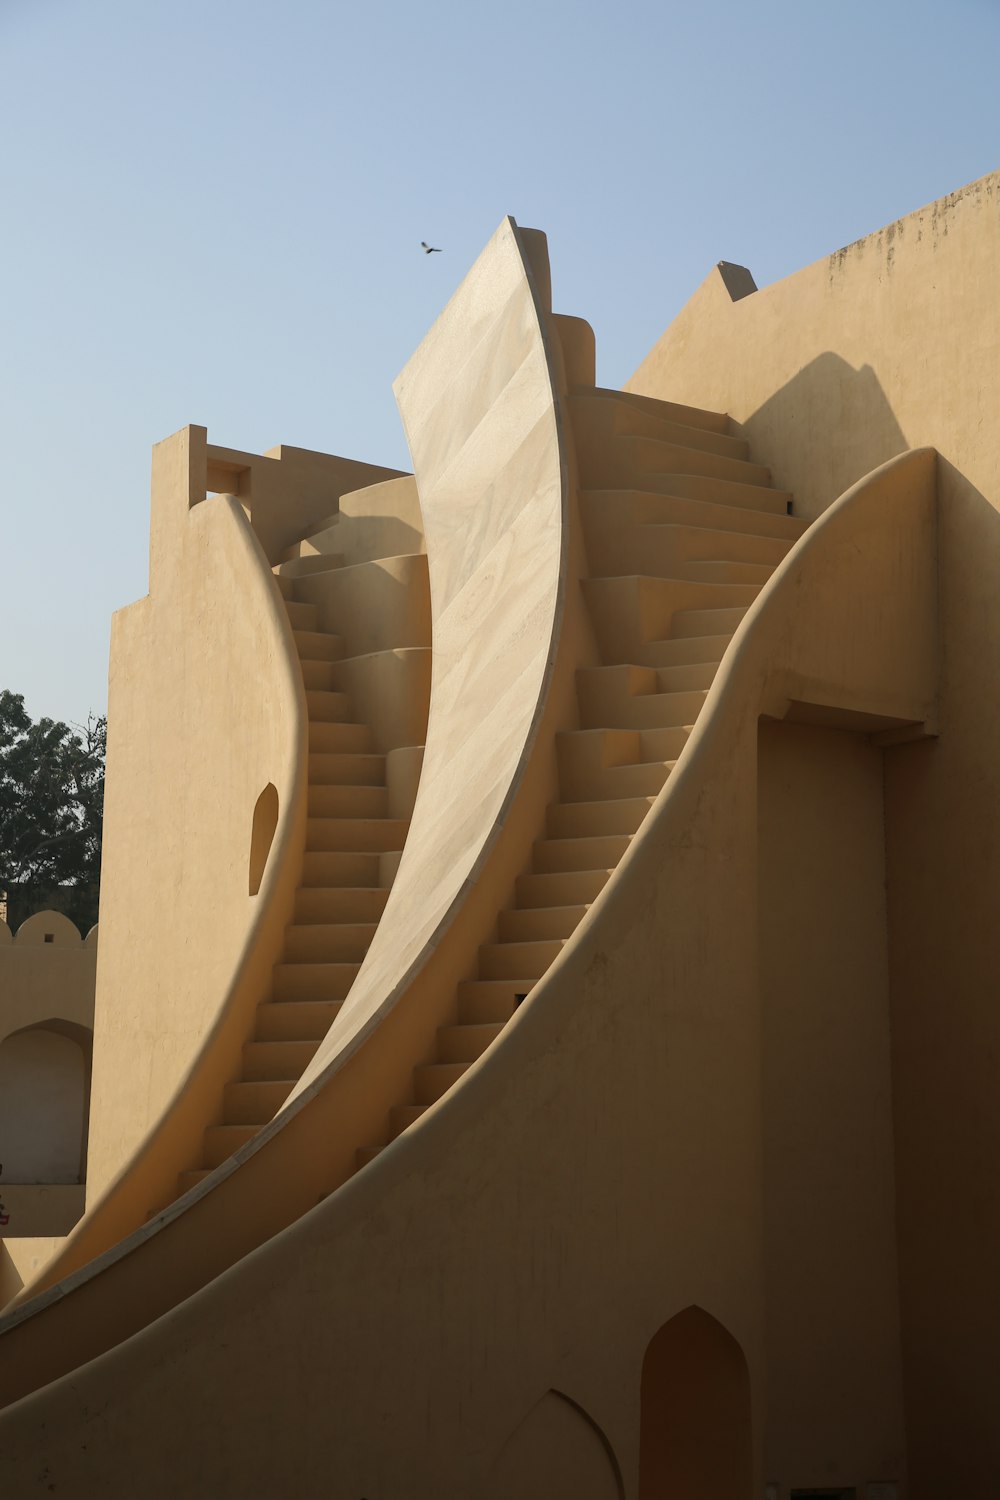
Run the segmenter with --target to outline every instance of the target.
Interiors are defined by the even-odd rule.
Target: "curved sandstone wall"
[[[54,1270],[80,1264],[138,1223],[175,1191],[177,1169],[200,1143],[205,1114],[238,1054],[246,1019],[264,993],[289,915],[304,841],[305,727],[302,682],[290,630],[266,561],[241,505],[232,495],[205,498],[208,450],[203,429],[188,428],[158,446],[154,455],[150,595],[115,616],[112,645],[101,945],[98,966],[88,1213]],[[250,894],[255,806],[269,785],[276,790],[277,817],[267,851],[257,850],[258,890]]]
[[[755,968],[756,749],[758,715],[782,715],[794,700],[912,726],[934,714],[934,455],[919,455],[873,477],[792,550],[738,630],[695,733],[631,850],[562,953],[495,1045],[424,1119],[351,1183],[129,1344],[34,1397],[0,1424],[5,1479],[25,1473],[45,1428],[53,1473],[76,1473],[80,1411],[88,1407],[88,1474],[123,1496],[141,1472],[152,1495],[195,1483],[230,1494],[263,1481],[351,1496],[371,1491],[426,1496],[485,1493],[488,1474],[546,1390],[559,1391],[587,1415],[632,1494],[637,1466],[639,1369],[651,1336],[673,1315],[694,1302],[729,1328],[747,1356],[756,1404],[763,1400],[759,1030]],[[162,1419],[188,1392],[196,1359],[200,1398],[180,1452]],[[22,1352],[17,1327],[7,1334],[11,1355]],[[391,1435],[378,1424],[385,1411],[393,1414]]]

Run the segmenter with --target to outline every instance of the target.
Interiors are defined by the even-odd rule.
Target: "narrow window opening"
[[[259,892],[276,828],[278,816],[279,802],[277,791],[272,782],[268,784],[258,797],[254,810],[252,823],[249,866],[249,895],[254,896]]]
[[[49,944],[54,942],[54,933],[45,933],[43,939],[44,943]]]

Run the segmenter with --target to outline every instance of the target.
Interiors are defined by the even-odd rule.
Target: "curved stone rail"
[[[529,269],[530,247],[510,218],[501,227],[395,384],[420,496],[430,576],[433,629],[433,669],[427,743],[409,836],[380,927],[346,1003],[301,1083],[301,1093],[348,1047],[364,1037],[393,1004],[476,883],[514,805],[541,715],[559,633],[565,569],[567,487],[543,309]]]

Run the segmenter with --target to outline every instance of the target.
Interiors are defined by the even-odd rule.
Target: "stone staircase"
[[[516,881],[515,905],[499,913],[495,940],[480,947],[477,975],[458,985],[454,1023],[439,1028],[434,1058],[414,1068],[412,1095],[392,1109],[387,1140],[403,1132],[455,1083],[501,1032],[517,1008],[558,955],[619,863],[681,755],[738,622],[807,524],[791,515],[791,495],[773,487],[768,469],[750,460],[747,446],[725,415],[594,387],[571,389],[568,400],[580,479],[580,510],[590,571],[582,585],[603,664],[577,671],[579,728],[556,736],[561,799],[548,807],[545,827],[533,848],[531,866]],[[362,1167],[384,1149],[385,1141],[359,1149],[356,1163]]]
[[[273,570],[289,618],[301,668],[308,714],[308,813],[306,847],[292,923],[286,929],[283,959],[274,967],[270,997],[257,1007],[253,1033],[243,1046],[241,1076],[226,1084],[219,1119],[206,1127],[200,1165],[179,1175],[179,1194],[197,1184],[270,1121],[291,1093],[336,1017],[369,948],[391,887],[406,835],[424,740],[403,749],[379,751],[374,726],[359,715],[350,687],[359,672],[377,672],[379,651],[348,656],[346,637],[325,627],[323,604],[301,595],[315,591],[318,575],[339,574],[350,601],[366,584],[347,575],[379,569],[377,557],[345,566],[344,555],[331,549],[347,522],[364,528],[367,551],[378,550],[378,540],[400,540],[401,528],[388,517],[365,516],[365,490],[343,497],[342,505],[357,514],[332,516],[291,547]],[[402,797],[390,784],[388,765],[392,756],[409,758]],[[425,559],[414,554],[389,562],[417,562],[416,577],[426,577]],[[389,487],[384,483],[370,488],[381,494]],[[404,803],[401,817],[391,803]]]

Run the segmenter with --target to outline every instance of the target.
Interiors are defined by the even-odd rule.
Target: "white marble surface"
[[[564,547],[563,484],[552,388],[537,310],[514,224],[506,219],[397,382],[397,397],[409,439],[423,515],[430,575],[433,628],[433,669],[427,747],[410,833],[382,921],[349,997],[295,1093],[307,1088],[399,997],[401,983],[433,949],[496,836],[517,785],[531,730],[540,709],[560,609],[560,570]]]

